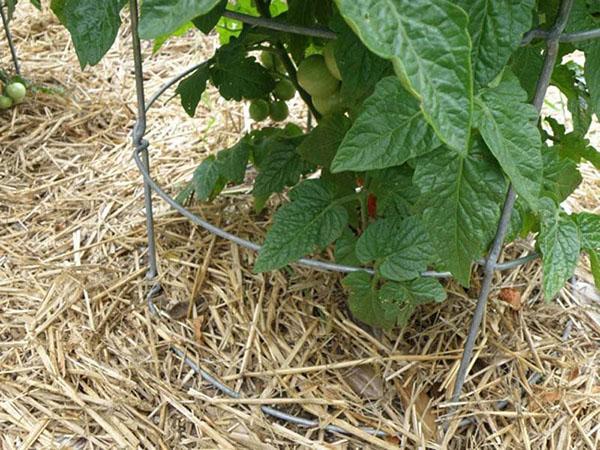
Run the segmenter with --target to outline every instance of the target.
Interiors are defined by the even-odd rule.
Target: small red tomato
[[[373,194],[369,194],[367,200],[367,208],[369,217],[372,218],[376,217],[377,211],[377,199],[375,195]]]

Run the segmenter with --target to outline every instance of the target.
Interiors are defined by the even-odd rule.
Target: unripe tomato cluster
[[[334,44],[332,40],[324,48],[322,54],[314,54],[309,56],[299,64],[297,72],[297,80],[299,85],[311,96],[314,107],[320,113],[324,115],[343,109],[340,92],[340,87],[342,78],[334,54]],[[262,65],[273,73],[278,81],[268,98],[253,100],[249,107],[249,114],[254,121],[259,122],[270,118],[275,121],[281,121],[287,118],[289,111],[286,101],[290,100],[297,94],[294,84],[289,80],[283,63],[275,53],[268,51],[263,51],[260,56],[260,61]]]
[[[290,100],[296,95],[296,90],[292,82],[287,78],[285,69],[280,59],[275,54],[265,51],[260,56],[260,60],[263,66],[271,71],[275,76],[278,81],[268,98],[255,100],[250,103],[249,110],[250,117],[257,122],[263,121],[269,117],[274,121],[283,121],[288,117],[289,111],[286,101]]]
[[[298,82],[302,88],[310,94],[314,105],[318,112],[324,115],[328,114],[342,107],[340,95],[340,82],[342,78],[333,53],[333,40],[324,47],[323,54],[315,54],[310,56],[300,63],[297,74]]]
[[[13,105],[21,103],[24,99],[27,93],[27,90],[24,84],[19,82],[11,82],[5,86],[0,97],[0,110],[5,110],[11,108]]]

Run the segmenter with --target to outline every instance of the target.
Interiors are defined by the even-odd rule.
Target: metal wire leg
[[[16,49],[13,42],[12,37],[9,26],[8,19],[4,11],[4,1],[0,0],[0,14],[4,29],[8,45],[10,49],[12,59],[16,75],[20,75],[20,67],[18,59],[16,52]]]
[[[144,179],[144,200],[146,221],[148,248],[148,267],[149,269],[146,276],[149,279],[153,279],[158,275],[157,262],[154,225],[153,211],[152,190],[149,184]],[[146,169],[150,171],[150,164],[148,148],[148,141],[142,140],[141,145],[142,161]]]
[[[476,308],[469,331],[454,387],[451,400],[454,404],[459,400],[471,361],[475,342],[483,316],[491,288],[491,284],[498,259],[509,223],[516,198],[516,193],[511,185],[504,204],[501,217],[491,251],[486,260],[484,279]],[[564,0],[561,5],[561,9],[554,26],[550,32],[545,55],[543,68],[537,83],[533,104],[539,115],[541,111],[543,103],[557,57],[560,36],[565,27],[574,0]],[[457,408],[454,406],[449,413],[451,413]]]
[[[136,75],[136,88],[138,108],[138,115],[136,123],[133,130],[133,144],[136,150],[140,152],[142,156],[142,161],[145,169],[149,171],[150,167],[149,153],[148,150],[149,143],[143,138],[145,133],[146,125],[146,112],[143,76],[143,72],[141,50],[141,46],[138,33],[138,9],[137,0],[130,0],[131,25],[132,33],[134,63]],[[147,275],[147,279],[153,279],[158,275],[157,265],[152,198],[152,190],[148,182],[144,179],[144,199],[146,220],[148,247],[148,263],[149,269]]]

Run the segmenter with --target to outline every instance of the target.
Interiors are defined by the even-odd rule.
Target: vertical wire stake
[[[137,119],[133,131],[132,138],[135,149],[141,150],[143,164],[148,172],[150,171],[150,165],[148,149],[149,143],[144,138],[146,127],[146,113],[141,50],[141,45],[138,33],[138,5],[137,0],[130,0],[131,27],[133,50],[135,74],[137,102]],[[149,269],[147,275],[148,280],[156,277],[158,273],[157,268],[156,251],[151,187],[145,179],[144,181],[144,194],[148,247],[148,263]]]
[[[10,31],[8,19],[4,11],[4,1],[0,0],[0,14],[4,29],[7,41],[11,54],[13,64],[15,69],[15,73],[20,76],[20,67],[14,44],[12,39],[12,35]]]
[[[505,201],[494,241],[485,263],[484,277],[475,312],[472,320],[464,350],[460,363],[451,399],[451,403],[457,403],[460,397],[472,358],[473,350],[491,288],[491,284],[498,259],[508,227],[516,198],[516,193],[512,185],[510,185]],[[560,36],[565,28],[572,5],[574,0],[564,0],[561,4],[561,9],[554,25],[549,35],[543,67],[537,83],[533,104],[537,111],[539,116],[557,57]],[[451,409],[446,427],[449,425],[449,421],[456,409],[456,404]]]

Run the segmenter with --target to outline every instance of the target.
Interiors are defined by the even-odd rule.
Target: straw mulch
[[[36,13],[24,4],[13,27],[25,74],[35,82],[63,90],[65,94],[39,94],[0,119],[0,448],[150,448],[457,448],[593,449],[600,448],[600,398],[599,377],[600,307],[584,262],[575,285],[564,290],[557,301],[544,304],[539,293],[540,267],[536,262],[497,279],[462,401],[447,433],[443,425],[449,397],[476,297],[479,273],[470,291],[449,282],[447,303],[423,307],[407,327],[387,334],[364,328],[351,321],[337,275],[297,267],[259,276],[250,272],[255,255],[204,232],[157,201],[156,226],[163,293],[156,301],[170,317],[152,317],[145,304],[145,235],[142,183],[132,160],[128,135],[134,119],[134,97],[129,35],[125,32],[100,66],[80,71],[66,33],[49,14]],[[151,113],[148,137],[152,143],[153,175],[175,193],[203,156],[233,142],[249,124],[240,105],[224,103],[213,95],[204,101],[195,120],[188,119],[174,100]],[[242,236],[261,241],[270,215],[255,216],[244,190],[227,194],[213,205],[194,206],[199,214]],[[214,39],[194,37],[174,41],[146,62],[148,94],[182,68],[213,52]],[[233,401],[202,381],[169,350],[172,344],[182,349],[202,367],[244,395]],[[267,417],[259,409],[264,404],[346,429],[347,435],[303,428]],[[585,183],[570,206],[598,211],[599,174],[588,168]],[[360,426],[370,426],[389,432],[392,438],[371,437],[360,430]],[[523,242],[506,250],[506,259],[525,253],[532,244]],[[7,53],[2,49],[1,65],[8,66]],[[543,375],[538,383],[527,381],[536,373]]]

